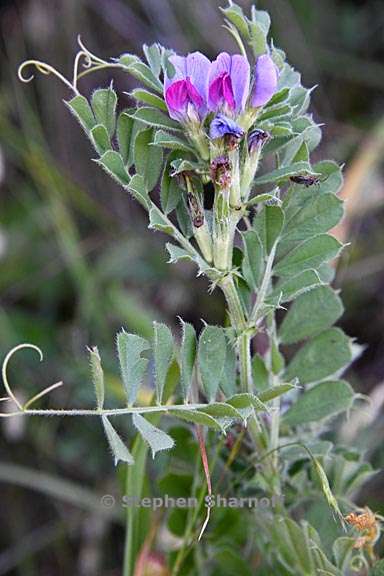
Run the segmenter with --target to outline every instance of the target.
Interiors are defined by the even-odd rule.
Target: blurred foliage
[[[0,93],[0,350],[2,357],[11,346],[27,340],[39,345],[45,352],[45,361],[40,366],[28,352],[14,362],[11,376],[27,393],[62,379],[67,386],[55,392],[55,405],[92,403],[86,346],[97,344],[103,353],[109,391],[118,394],[113,335],[121,327],[149,336],[153,319],[176,324],[176,314],[198,326],[202,316],[208,323],[223,322],[224,306],[220,294],[208,295],[206,280],[194,278],[194,269],[186,265],[169,266],[160,236],[147,231],[142,210],[91,162],[91,146],[83,139],[75,121],[59,102],[68,95],[60,84],[41,77],[28,87],[20,84],[16,75],[17,65],[32,54],[68,72],[78,32],[90,48],[108,58],[126,51],[140,52],[142,43],[158,41],[181,52],[197,48],[212,57],[220,50],[235,50],[228,34],[211,35],[221,25],[218,0],[65,0],[2,1],[0,5],[1,44]],[[68,502],[19,488],[15,484],[35,486],[27,471],[40,469],[102,493],[113,492],[112,471],[102,431],[92,421],[72,419],[69,424],[61,420],[10,421],[2,427],[0,439],[0,481],[5,480],[1,513],[0,574],[30,575],[55,573],[84,575],[93,573],[118,574],[122,551],[122,529],[84,504],[85,512]],[[384,12],[381,0],[259,0],[258,7],[270,10],[276,44],[285,49],[292,64],[302,71],[305,85],[316,85],[313,113],[318,121],[326,124],[325,137],[317,155],[322,158],[333,157],[351,167],[362,158],[368,138],[383,115],[384,89]],[[337,285],[342,288],[346,310],[340,324],[366,348],[349,375],[359,390],[367,394],[384,380],[383,330],[384,290],[383,209],[384,177],[378,160],[363,170],[353,213],[347,213],[343,240],[353,243],[338,268]],[[345,438],[370,451],[375,466],[383,464],[384,417],[378,411],[370,433],[346,433]],[[159,458],[157,467],[169,476],[173,466],[185,468],[187,479],[196,448],[191,439],[190,462],[181,454]],[[383,509],[380,476],[362,498],[375,510]],[[234,537],[242,538],[229,511],[215,517],[217,531],[233,521]],[[108,85],[111,77],[101,72],[95,78],[82,80],[85,92],[100,84]],[[119,94],[130,90],[135,84],[121,72],[114,79]],[[164,476],[159,490],[170,493],[172,480]],[[109,543],[114,551],[102,558],[100,542]],[[174,514],[169,519],[175,534],[181,520]],[[5,468],[10,461],[26,467],[18,471]],[[51,494],[44,486],[55,487],[52,477],[39,490]],[[225,552],[217,564],[229,562]],[[129,96],[120,105],[129,105]]]

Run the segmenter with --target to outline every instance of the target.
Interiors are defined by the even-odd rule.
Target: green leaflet
[[[300,272],[291,278],[280,280],[275,286],[267,300],[269,302],[278,302],[283,303],[292,301],[302,294],[323,283],[317,270],[308,269]]]
[[[152,128],[159,128],[167,130],[176,131],[180,131],[181,129],[179,124],[174,121],[157,109],[148,107],[141,107],[131,116],[136,120],[148,125]]]
[[[97,122],[105,127],[110,137],[112,137],[115,131],[116,125],[116,116],[117,96],[112,87],[105,89],[98,89],[93,92],[91,99],[91,105]]]
[[[342,571],[344,573],[349,569],[353,551],[356,542],[355,538],[351,537],[339,537],[334,543],[332,548],[334,557],[337,565]],[[379,576],[379,574],[375,575]]]
[[[267,37],[271,22],[269,14],[265,11],[261,10],[256,10],[254,5],[252,8],[252,20],[249,24],[250,30],[250,38],[249,43],[252,48],[253,52],[256,57],[265,53],[268,51]]]
[[[188,211],[185,197],[182,197],[180,202],[178,204],[176,210],[177,221],[180,229],[182,233],[185,237],[189,239],[193,235],[193,231],[190,213]]]
[[[182,330],[182,339],[180,351],[181,379],[181,384],[184,401],[188,398],[190,388],[192,383],[193,373],[195,363],[197,347],[196,334],[194,328],[190,323],[186,323],[181,319]]]
[[[161,206],[165,214],[168,214],[176,208],[182,199],[184,192],[180,186],[177,178],[171,176],[172,170],[171,163],[176,159],[180,157],[180,153],[176,151],[172,151],[169,155],[165,164],[161,182],[161,192],[160,194]]]
[[[116,431],[110,423],[107,417],[103,415],[101,418],[105,433],[111,450],[114,458],[115,465],[117,465],[119,461],[123,461],[129,465],[133,465],[134,461],[133,457],[125,445]]]
[[[158,404],[162,403],[163,394],[167,373],[174,355],[174,343],[172,334],[170,330],[165,324],[154,322],[153,326],[154,328],[154,337],[153,344],[155,367],[156,396]]]
[[[304,392],[297,400],[284,416],[283,419],[286,424],[294,426],[317,421],[334,416],[351,408],[353,403],[354,393],[349,383],[342,380],[330,381],[323,382]]]
[[[150,422],[138,413],[134,413],[132,416],[133,423],[144,440],[147,442],[151,449],[153,458],[154,458],[157,452],[173,448],[174,444],[174,440],[170,436],[160,429],[151,424]]]
[[[259,214],[253,219],[253,227],[258,234],[261,241],[264,247],[266,254],[270,253],[275,243],[278,239],[283,228],[284,222],[284,214],[281,208],[277,206],[273,206],[265,205]]]
[[[138,390],[147,368],[148,363],[148,359],[141,357],[142,352],[151,349],[148,341],[141,337],[134,334],[129,334],[123,330],[117,334],[117,346],[121,372],[122,378],[128,401],[130,405],[134,403],[136,399]]]
[[[215,418],[222,418],[241,419],[242,417],[240,413],[236,409],[234,405],[230,403],[220,402],[222,403],[213,403],[207,404],[207,406],[198,410]]]
[[[175,229],[173,225],[155,205],[150,210],[149,215],[149,219],[150,223],[148,227],[162,232],[167,234],[171,236],[175,236]]]
[[[263,247],[258,234],[255,230],[249,230],[242,233],[243,248],[242,273],[247,283],[251,289],[255,291],[260,285],[262,278],[262,274],[264,266],[263,253]]]
[[[300,444],[283,447],[281,449],[282,454],[284,459],[293,462],[300,460],[307,459],[311,459],[311,456],[321,458],[329,455],[331,451],[333,446],[332,442],[328,441],[320,440],[313,440],[315,441],[306,442],[305,446]],[[306,451],[309,450],[310,452]]]
[[[141,175],[144,179],[147,188],[150,192],[156,185],[161,173],[163,162],[163,153],[161,148],[151,145],[153,142],[154,129],[148,127],[147,129],[140,131],[135,138],[134,149],[134,162],[137,173]]]
[[[104,125],[98,124],[92,128],[90,134],[91,140],[98,154],[102,156],[107,150],[111,149],[111,144],[109,135]]]
[[[337,194],[340,190],[343,184],[343,177],[342,172],[340,166],[336,162],[328,160],[323,160],[315,165],[314,168],[316,171],[322,175],[321,181],[317,188],[319,192],[324,193],[328,192],[329,193]]]
[[[283,370],[285,366],[285,359],[283,355],[279,349],[277,344],[276,342],[272,342],[271,351],[271,369],[272,373],[276,375],[280,374]]]
[[[238,409],[242,409],[251,407],[257,411],[257,412],[262,411],[268,412],[268,409],[264,403],[260,399],[260,398],[250,393],[239,393],[227,399],[226,403]]]
[[[156,78],[158,78],[160,74],[161,70],[161,65],[162,53],[161,55],[162,48],[159,44],[155,43],[149,46],[145,44],[143,46],[143,51],[151,70]]]
[[[186,260],[192,262],[197,262],[194,258],[190,253],[176,245],[170,243],[166,243],[166,248],[169,254],[169,263],[175,263],[181,260]]]
[[[290,176],[294,176],[303,173],[314,174],[310,169],[310,167],[307,162],[297,162],[297,163],[277,169],[269,173],[259,177],[255,179],[254,183],[258,185],[271,183],[278,182],[283,182],[289,179]]]
[[[252,359],[252,372],[254,385],[257,391],[265,390],[268,386],[269,382],[269,374],[264,361],[262,357],[257,354],[255,354]]]
[[[310,162],[310,154],[307,143],[303,141],[299,149],[293,159],[293,162],[300,162],[298,161]]]
[[[343,215],[343,202],[333,194],[326,193],[318,194],[309,188],[303,187],[299,190],[295,189],[293,197],[299,207],[291,216],[284,229],[282,239],[286,242],[298,242],[320,233],[326,232],[332,228],[339,222]],[[288,208],[288,213],[293,211]]]
[[[141,82],[151,89],[161,94],[163,93],[163,87],[161,83],[152,72],[151,68],[142,62],[135,56],[124,54],[120,57],[119,61],[131,75],[138,79]]]
[[[154,145],[173,150],[177,150],[195,154],[194,148],[189,145],[186,141],[178,137],[163,130],[158,130],[155,134],[154,141]],[[180,157],[175,155],[173,159],[179,158]]]
[[[226,354],[224,370],[221,379],[220,383],[220,387],[226,397],[232,396],[236,392],[237,386],[237,363],[236,350],[234,345],[227,333],[226,338]]]
[[[130,95],[135,99],[140,102],[142,102],[151,106],[159,109],[166,112],[167,108],[163,98],[144,89],[140,88],[137,88],[132,91]]]
[[[96,125],[96,121],[94,115],[90,106],[87,99],[84,96],[78,95],[68,101],[63,101],[72,113],[77,119],[83,128],[87,133]]]
[[[314,561],[311,552],[312,545],[305,531],[293,520],[287,517],[284,518],[280,517],[273,524],[272,532],[274,536],[274,544],[278,547],[279,553],[285,565],[296,573],[304,575],[310,575],[315,574]]]
[[[169,409],[168,414],[175,417],[188,422],[209,427],[223,432],[222,425],[215,418],[204,412],[197,410],[193,409],[177,410]]]
[[[310,269],[317,268],[322,264],[331,260],[337,256],[343,247],[334,237],[326,234],[320,234],[301,243],[280,260],[277,263],[274,267],[275,274],[279,276],[288,276],[295,275],[305,270]]]
[[[93,383],[94,385],[97,403],[97,407],[102,410],[104,403],[105,390],[104,379],[104,375],[101,363],[101,361],[97,346],[89,349],[91,370]]]
[[[290,92],[289,102],[293,109],[293,116],[298,117],[306,113],[310,103],[310,95],[311,91],[307,89],[302,86],[298,86],[293,88]]]
[[[290,94],[290,90],[288,88],[284,88],[276,92],[265,106],[266,109],[270,108],[269,107],[282,102],[285,102],[288,98]]]
[[[278,334],[280,341],[284,344],[291,344],[312,336],[333,325],[339,319],[343,312],[343,306],[341,300],[334,290],[328,286],[319,286],[299,296],[291,306],[282,323],[279,329]]]
[[[284,117],[292,115],[292,107],[285,103],[281,104],[277,104],[268,108],[261,114],[260,119],[260,123],[267,120],[285,119]]]
[[[233,4],[225,8],[220,8],[221,11],[225,16],[239,31],[242,36],[248,41],[250,40],[250,34],[249,29],[248,18],[245,16],[241,7],[235,4]]]
[[[150,199],[147,187],[144,180],[143,176],[139,174],[134,174],[131,179],[127,187],[129,191],[136,200],[144,207],[148,209],[150,205]]]
[[[129,160],[130,152],[134,121],[128,111],[122,111],[118,117],[116,130],[119,149],[120,154],[123,160],[124,165],[129,166]]]
[[[226,341],[223,328],[215,326],[206,326],[200,335],[198,349],[198,361],[202,384],[210,402],[215,398],[221,379],[224,369],[226,357]]]
[[[259,399],[263,402],[267,402],[286,393],[293,389],[298,387],[294,384],[287,383],[272,387],[262,391],[259,395]]]
[[[305,344],[295,355],[288,366],[285,372],[285,379],[288,381],[298,377],[300,384],[308,384],[314,382],[320,381],[337,373],[348,365],[352,360],[352,352],[350,340],[339,328],[331,328],[321,333]]]
[[[124,165],[122,158],[119,153],[113,150],[107,150],[100,159],[93,160],[98,164],[116,181],[121,185],[125,187],[129,185],[130,181],[130,177]]]

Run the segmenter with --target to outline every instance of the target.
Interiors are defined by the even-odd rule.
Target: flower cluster
[[[250,110],[255,111],[266,104],[276,91],[278,80],[278,71],[271,57],[267,54],[261,55],[256,61],[252,76],[248,59],[240,54],[231,55],[225,52],[219,54],[217,58],[212,62],[205,56],[199,52],[194,52],[184,57],[174,54],[169,59],[174,72],[172,78],[166,73],[164,87],[164,94],[169,113],[172,118],[182,123],[203,123],[209,114],[213,115],[210,125],[209,135],[213,139],[229,136],[237,139],[242,137],[244,132],[240,119],[243,114]]]

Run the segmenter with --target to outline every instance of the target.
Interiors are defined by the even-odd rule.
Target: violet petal
[[[210,137],[213,139],[220,138],[224,136],[229,135],[233,136],[237,138],[241,138],[244,134],[243,130],[236,122],[229,118],[219,113],[212,121],[210,125]]]
[[[265,105],[271,98],[276,91],[278,79],[278,73],[275,65],[272,59],[269,55],[265,54],[258,58],[255,67],[255,82],[252,94],[251,103],[253,107],[259,107]]]
[[[231,61],[231,66],[230,75],[232,83],[232,88],[237,112],[244,111],[249,94],[250,72],[250,67],[246,58],[241,55],[233,55]]]

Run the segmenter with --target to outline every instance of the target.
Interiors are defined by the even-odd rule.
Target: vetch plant
[[[229,316],[224,327],[204,325],[198,336],[195,327],[181,320],[177,339],[167,325],[154,322],[152,342],[123,330],[117,336],[117,352],[127,404],[120,408],[107,408],[102,363],[97,347],[89,350],[96,400],[95,409],[39,409],[32,405],[61,383],[50,386],[25,403],[18,401],[7,379],[7,365],[13,353],[26,346],[38,350],[32,343],[18,346],[8,354],[3,365],[3,381],[14,410],[0,416],[95,416],[100,419],[115,462],[127,463],[126,497],[140,498],[143,494],[148,447],[154,455],[167,450],[171,464],[174,445],[170,422],[180,421],[177,448],[191,496],[198,496],[199,507],[167,516],[167,528],[177,540],[172,550],[163,548],[161,564],[164,574],[268,574],[295,575],[375,573],[380,569],[373,547],[381,532],[377,516],[369,510],[358,510],[352,500],[357,488],[372,471],[359,452],[333,444],[328,421],[352,409],[356,396],[342,375],[359,351],[357,345],[335,325],[344,310],[339,294],[332,288],[333,262],[344,247],[329,232],[343,217],[343,205],[337,194],[343,182],[339,165],[329,160],[311,163],[311,154],[321,141],[321,129],[309,112],[311,90],[302,86],[300,76],[286,61],[285,54],[267,39],[271,21],[267,13],[252,8],[250,18],[232,1],[222,12],[239,54],[221,53],[212,61],[198,51],[182,56],[157,44],[143,47],[144,59],[126,53],[108,62],[89,51],[80,39],[71,80],[43,61],[30,60],[20,65],[19,78],[28,83],[27,66],[58,77],[73,94],[65,103],[89,139],[97,155],[94,160],[147,210],[150,228],[172,238],[166,245],[170,263],[186,260],[210,281],[211,289],[224,292]],[[142,511],[128,509],[123,575],[151,573],[152,536],[144,529],[149,519]],[[129,94],[134,106],[120,110],[113,85],[95,90],[89,99],[79,91],[80,79],[94,71],[118,69],[136,77],[139,86]],[[224,485],[232,496],[263,496],[276,499],[275,507],[255,510],[205,510],[204,495],[217,493]],[[138,394],[151,365],[154,369],[154,398],[150,405],[139,405]],[[117,416],[129,420],[137,435],[130,451],[117,429]],[[177,488],[180,476],[174,472],[163,485]],[[193,461],[199,448],[202,466]],[[209,203],[209,190],[213,190],[213,204]],[[197,442],[189,434],[193,429]]]

